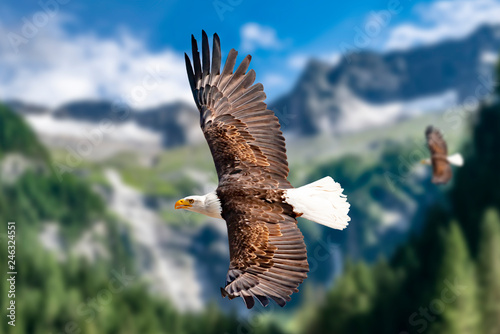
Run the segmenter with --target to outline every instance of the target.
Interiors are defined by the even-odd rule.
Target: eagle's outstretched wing
[[[251,309],[254,305],[254,297],[258,299],[263,306],[267,306],[270,298],[283,307],[290,298],[291,294],[298,291],[298,287],[306,277],[309,270],[305,245],[291,206],[278,200],[283,191],[251,189],[251,194],[238,190],[222,188],[218,190],[218,195],[221,199],[222,204],[223,218],[227,221],[230,252],[230,264],[225,287],[221,289],[222,295],[231,298],[239,296],[243,298],[247,307]],[[258,201],[258,196],[265,196],[269,202]]]
[[[439,130],[429,125],[426,130],[426,136],[427,142],[431,155],[431,160],[433,172],[432,182],[436,184],[445,184],[451,179],[452,175],[452,170],[450,164],[447,159],[448,154],[447,147],[446,143],[441,134]]]
[[[266,97],[261,83],[254,84],[255,74],[253,70],[247,71],[252,56],[246,56],[237,69],[233,72],[237,57],[237,53],[233,48],[229,53],[223,69],[220,73],[221,59],[221,53],[219,37],[215,34],[213,40],[213,53],[211,62],[207,35],[203,30],[202,39],[202,61],[201,63],[196,40],[192,35],[192,48],[194,69],[188,56],[185,54],[186,65],[189,81],[196,104],[200,112],[200,124],[211,151],[219,179],[219,185],[236,180],[256,184],[262,187],[278,189],[291,188],[290,184],[286,179],[289,171],[286,154],[285,141],[277,118],[272,111],[268,110],[264,101]]]

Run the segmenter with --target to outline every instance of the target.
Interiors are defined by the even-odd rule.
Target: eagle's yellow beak
[[[423,159],[419,162],[422,164],[426,164],[426,160],[424,159]]]
[[[175,203],[175,209],[183,209],[192,207],[192,206],[187,200],[181,199]]]

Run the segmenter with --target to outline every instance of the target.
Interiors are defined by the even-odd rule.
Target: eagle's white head
[[[175,209],[183,209],[199,213],[215,218],[223,219],[221,216],[221,206],[220,201],[215,192],[211,192],[203,196],[189,196],[179,200],[175,204]]]

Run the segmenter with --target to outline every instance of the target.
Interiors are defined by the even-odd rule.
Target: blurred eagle
[[[238,52],[231,49],[221,72],[221,50],[219,36],[214,34],[211,59],[207,35],[203,30],[201,61],[196,40],[192,35],[192,65],[189,56],[185,55],[187,74],[195,102],[200,113],[200,125],[212,154],[219,181],[216,191],[200,196],[189,196],[175,202],[175,209],[185,209],[225,220],[227,225],[230,257],[230,262],[225,287],[221,289],[222,296],[231,298],[242,297],[247,307],[252,308],[256,299],[265,307],[271,299],[283,307],[306,277],[309,269],[303,236],[297,225],[296,218],[301,216],[318,223],[337,229],[344,229],[350,220],[348,215],[349,205],[340,185],[327,177],[299,188],[293,188],[287,179],[289,171],[284,140],[277,117],[269,110],[264,102],[266,96],[261,83],[253,84],[257,74],[252,70],[248,71],[251,55],[246,56],[234,72]]]
[[[451,165],[462,166],[463,164],[463,158],[459,153],[449,156],[448,155],[447,145],[440,132],[438,129],[432,126],[428,126],[425,132],[427,142],[431,155],[430,159],[421,160],[423,164],[432,165],[432,169],[433,173],[432,182],[436,184],[446,184],[452,178],[452,172]]]

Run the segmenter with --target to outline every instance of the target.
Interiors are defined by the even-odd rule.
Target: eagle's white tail
[[[286,202],[294,207],[294,211],[299,214],[304,218],[329,227],[342,230],[347,226],[350,219],[348,215],[350,205],[347,201],[346,195],[342,194],[343,190],[338,182],[337,184],[331,177],[326,177],[302,187],[285,190],[285,198]]]
[[[459,153],[457,153],[447,157],[448,162],[453,165],[458,166],[463,166],[464,161],[462,155]]]

